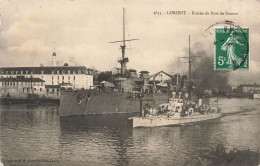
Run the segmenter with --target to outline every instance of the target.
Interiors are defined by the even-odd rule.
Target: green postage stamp
[[[222,28],[215,28],[215,40],[214,44],[215,46],[215,59],[214,64],[215,70],[249,70],[249,28],[230,28],[224,27]]]

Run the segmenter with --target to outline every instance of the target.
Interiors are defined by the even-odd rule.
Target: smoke
[[[216,89],[221,91],[222,90],[228,86],[228,78],[229,72],[223,71],[215,71],[214,68],[214,56],[209,56],[204,50],[200,50],[192,49],[196,51],[191,52],[192,60],[192,78],[194,81],[194,86],[200,89]],[[195,59],[195,56],[199,56],[197,57]]]

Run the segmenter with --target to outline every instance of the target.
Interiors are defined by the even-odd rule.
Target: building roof
[[[15,78],[0,78],[0,82],[45,82],[45,81],[39,78],[28,78],[22,77],[19,77]]]
[[[33,72],[33,74],[38,74],[42,74],[42,72],[45,74],[57,74],[57,71],[59,71],[60,75],[63,71],[65,73],[63,74],[68,74],[68,71],[70,71],[72,75],[73,71],[74,71],[78,73],[79,70],[81,73],[82,74],[86,73],[86,70],[90,70],[92,69],[88,69],[84,66],[45,66],[41,67],[4,67],[0,68],[0,74],[4,74],[2,75],[8,74],[6,73],[7,71],[10,75],[12,71],[15,75],[17,71],[19,75],[20,74],[26,74],[27,70],[28,72],[28,74],[32,74],[31,72]]]

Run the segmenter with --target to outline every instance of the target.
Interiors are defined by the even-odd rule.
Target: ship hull
[[[168,101],[169,95],[161,93],[157,94],[148,94],[141,98],[136,98],[126,93],[110,92],[94,93],[85,90],[83,91],[61,91],[60,105],[59,114],[61,116],[82,115],[101,114],[127,113],[135,113],[140,112],[140,107],[144,108],[146,104],[150,107],[158,107],[159,105]]]
[[[135,117],[130,119],[133,119],[133,128],[140,127],[153,127],[166,126],[179,125],[189,123],[199,122],[202,121],[214,119],[221,117],[221,114],[219,113],[215,113],[217,114],[211,114],[195,116],[185,117],[176,118],[166,117],[161,117],[157,116],[153,117]]]

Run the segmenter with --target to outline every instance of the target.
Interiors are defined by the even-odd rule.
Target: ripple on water
[[[86,163],[95,165],[184,165],[186,162],[199,155],[200,152],[222,143],[226,147],[247,148],[256,149],[260,148],[260,144],[259,140],[260,136],[260,112],[259,108],[260,104],[260,100],[238,99],[218,99],[223,106],[223,112],[225,116],[217,120],[204,122],[188,125],[168,127],[144,128],[132,129],[131,123],[125,116],[98,116],[65,118],[65,119],[58,117],[57,114],[50,111],[50,107],[24,107],[20,108],[15,106],[1,107],[1,156],[6,159],[19,159],[23,158],[40,159],[56,159],[64,165],[86,165]]]

